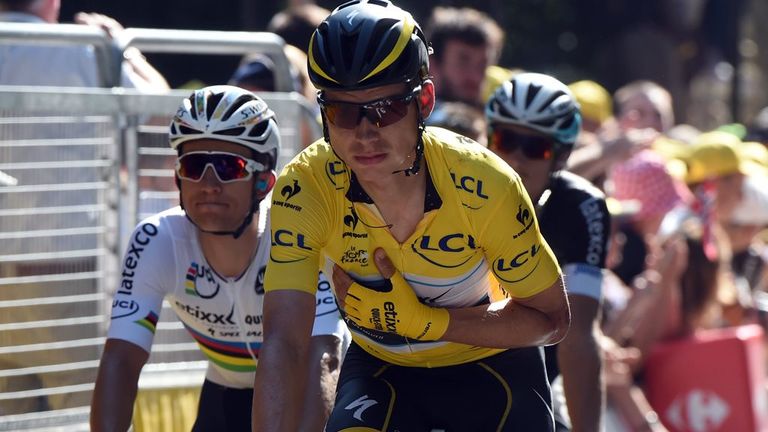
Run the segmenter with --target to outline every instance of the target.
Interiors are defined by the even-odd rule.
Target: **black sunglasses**
[[[410,103],[421,90],[421,86],[418,86],[406,95],[387,97],[368,102],[360,103],[337,101],[329,101],[324,99],[322,94],[318,95],[317,100],[328,121],[335,126],[345,129],[353,129],[358,126],[363,117],[367,118],[370,122],[380,128],[394,124],[406,116]]]
[[[522,134],[509,129],[493,129],[489,135],[488,140],[489,146],[492,150],[507,153],[513,153],[516,149],[520,148],[525,157],[532,160],[548,160],[552,158],[554,154],[555,141],[549,137],[534,135]]]

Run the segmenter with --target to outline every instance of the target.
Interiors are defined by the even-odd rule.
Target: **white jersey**
[[[237,278],[222,277],[207,263],[199,243],[195,226],[188,220],[180,206],[170,209],[146,219],[138,224],[131,236],[129,246],[124,257],[120,284],[115,294],[112,307],[112,319],[108,337],[129,341],[149,352],[164,298],[170,303],[181,321],[209,360],[206,378],[220,385],[237,388],[249,388],[253,386],[256,364],[263,339],[262,316],[264,291],[263,280],[272,242],[264,240],[263,233],[269,233],[269,199],[264,199],[261,204],[258,221],[259,245],[253,261],[244,274]],[[349,340],[349,334],[341,318],[328,282],[321,272],[318,283],[316,316],[312,335],[336,335],[343,341]]]

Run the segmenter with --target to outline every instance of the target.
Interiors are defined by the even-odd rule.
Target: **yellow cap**
[[[756,163],[744,157],[739,153],[739,148],[742,144],[741,140],[733,134],[720,131],[712,131],[700,135],[694,143],[687,159],[688,169],[686,179],[687,183],[697,183],[710,178],[720,177],[736,173],[747,175],[764,175],[766,170]]]
[[[601,123],[607,119],[612,115],[612,98],[609,92],[599,84],[593,81],[587,80],[582,80],[570,84],[569,87],[580,105],[582,117],[596,122]]]
[[[486,68],[484,88],[482,93],[484,102],[488,101],[498,87],[502,85],[506,81],[510,80],[514,74],[521,72],[520,70],[513,70],[495,65],[491,65]]]
[[[740,148],[740,153],[747,159],[751,161],[759,164],[768,169],[768,148],[763,144],[759,142],[743,142]]]

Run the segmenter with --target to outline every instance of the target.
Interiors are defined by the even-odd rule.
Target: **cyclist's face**
[[[507,135],[503,133],[498,134],[499,138],[513,139],[517,136],[517,142],[513,144],[507,143],[494,143],[494,138],[489,138],[489,148],[502,158],[520,175],[524,185],[532,199],[536,201],[543,192],[549,181],[550,170],[554,167],[554,151],[535,152],[524,148],[527,144],[537,149],[547,142],[551,144],[551,140],[545,135],[525,128],[505,125],[506,126],[495,126],[494,130],[501,132],[508,131]]]
[[[197,182],[181,179],[181,194],[185,210],[194,222],[204,230],[209,231],[230,231],[235,229],[240,225],[250,209],[254,181],[256,174],[248,181],[237,181],[221,184],[212,167],[208,166],[202,178]],[[201,139],[184,143],[182,149],[182,155],[194,151],[219,151],[233,153],[248,158],[252,158],[252,152],[248,148],[233,143],[210,139]]]
[[[365,90],[351,91],[326,91],[323,96],[330,106],[326,110],[326,119],[332,147],[337,154],[355,173],[360,180],[379,180],[395,171],[411,167],[417,142],[417,104],[418,94],[407,100],[402,98],[412,92],[409,88],[401,84],[395,84]],[[376,108],[366,109],[360,114],[355,104],[363,104],[390,98],[391,103],[386,102],[369,105]],[[330,112],[332,102],[345,102],[344,111]],[[374,109],[381,109],[381,123],[377,126],[371,119],[377,117]],[[401,113],[392,118],[393,111]],[[337,116],[332,122],[330,117],[335,114]]]

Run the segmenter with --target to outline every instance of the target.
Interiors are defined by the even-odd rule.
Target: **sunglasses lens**
[[[358,124],[360,117],[360,110],[362,109],[361,105],[336,102],[325,103],[323,107],[326,117],[331,124],[344,129],[354,129]]]
[[[490,145],[494,148],[506,153],[511,153],[520,148],[524,156],[529,159],[550,159],[553,154],[554,141],[547,137],[520,134],[510,130],[502,129],[497,129],[491,134],[490,141]]]
[[[221,181],[233,181],[248,178],[250,174],[247,169],[247,160],[236,155],[224,154],[189,153],[182,156],[179,160],[178,174],[182,178],[195,181],[199,181],[203,176],[207,166],[210,164],[215,170],[216,174]]]
[[[392,100],[390,104],[369,108],[366,115],[370,121],[380,127],[385,127],[400,121],[407,113],[410,100],[400,99]]]
[[[408,107],[412,99],[412,92],[407,95],[380,100],[363,104],[343,102],[335,102],[321,101],[321,105],[329,122],[335,126],[345,129],[354,129],[359,123],[364,116],[373,124],[380,128],[394,124],[404,118],[408,111]]]

